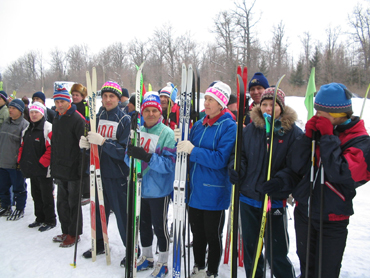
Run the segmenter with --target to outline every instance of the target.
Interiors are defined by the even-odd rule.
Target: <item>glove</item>
[[[317,116],[313,116],[309,121],[308,120],[305,126],[306,133],[305,134],[307,137],[312,138],[313,136],[313,131],[317,131],[316,125],[317,119],[318,121],[318,117]]]
[[[324,117],[318,117],[318,119],[316,123],[316,127],[317,129],[321,134],[322,135],[333,135],[333,125],[330,120]]]
[[[277,192],[279,192],[282,188],[284,184],[283,180],[280,178],[273,178],[261,185],[257,190],[263,194],[267,194],[270,196]]]
[[[235,184],[239,182],[239,176],[238,172],[233,169],[228,169],[229,179],[232,184]]]
[[[86,149],[86,150],[90,149],[90,143],[89,143],[87,138],[85,136],[81,136],[79,143],[79,147],[82,149]]]
[[[182,141],[177,144],[177,153],[181,152],[185,152],[186,153],[191,154],[192,150],[193,150],[194,146],[190,141],[186,140],[187,141]]]
[[[140,147],[136,147],[132,145],[128,145],[127,151],[127,155],[128,155],[136,159],[142,160],[143,161],[149,163],[150,160],[152,156],[152,154],[147,153],[144,149]]]
[[[105,140],[105,138],[98,133],[91,131],[88,132],[87,140],[88,140],[90,144],[94,144],[102,146],[104,144]]]
[[[180,139],[181,141],[181,132],[180,130],[176,125],[174,131],[175,140],[177,143]]]

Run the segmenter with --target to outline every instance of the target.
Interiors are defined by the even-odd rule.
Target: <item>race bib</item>
[[[113,121],[105,120],[100,120],[99,122],[98,129],[98,133],[104,137],[106,139],[108,139],[117,140],[116,136],[118,125],[118,123]]]
[[[159,139],[159,136],[154,134],[150,134],[145,132],[140,132],[140,143],[142,148],[148,153],[154,153]]]

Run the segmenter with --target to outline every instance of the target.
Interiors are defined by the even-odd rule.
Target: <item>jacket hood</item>
[[[293,125],[297,119],[297,114],[294,109],[288,106],[285,106],[284,112],[280,116],[281,125],[285,132],[291,129],[292,129]],[[260,105],[256,105],[252,110],[250,114],[250,116],[254,124],[257,128],[265,128],[265,120],[262,113]]]

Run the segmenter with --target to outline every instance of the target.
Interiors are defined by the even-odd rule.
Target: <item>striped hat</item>
[[[6,102],[8,97],[6,93],[6,92],[1,90],[0,93],[0,97],[4,99],[5,103]]]
[[[314,108],[319,111],[322,111],[330,113],[341,113],[348,112],[352,111],[352,103],[351,99],[353,94],[342,84],[338,83],[331,83],[329,84],[322,85],[315,98],[314,104]]]
[[[101,95],[102,95],[106,92],[110,92],[114,94],[120,99],[122,95],[122,90],[119,84],[116,83],[112,81],[109,81],[105,82],[101,89]]]
[[[66,89],[63,87],[58,87],[55,91],[53,95],[54,102],[56,100],[62,100],[67,101],[71,103],[71,96],[67,89]]]
[[[157,108],[162,114],[162,107],[161,105],[159,96],[155,94],[150,94],[152,95],[149,95],[145,98],[144,99],[141,106],[141,112],[143,112],[145,108],[149,107],[153,107]]]
[[[34,102],[29,108],[30,113],[32,111],[36,111],[40,113],[44,116],[45,114],[46,108],[42,103],[38,102]]]
[[[283,113],[285,108],[285,93],[280,89],[278,89],[277,92],[276,97],[276,101],[279,105],[281,109],[281,113]],[[263,100],[268,99],[273,99],[274,94],[275,90],[275,87],[269,87],[271,88],[267,88],[263,94],[262,92],[260,104],[262,104]]]
[[[15,99],[11,101],[9,105],[10,108],[12,106],[18,109],[21,113],[23,113],[25,108],[25,105],[23,101],[19,99]]]

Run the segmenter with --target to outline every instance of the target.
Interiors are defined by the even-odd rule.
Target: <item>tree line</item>
[[[272,86],[281,75],[287,74],[281,86],[288,95],[304,95],[311,68],[316,67],[316,86],[332,82],[340,82],[362,97],[369,82],[370,54],[370,7],[357,6],[348,15],[347,21],[351,32],[343,34],[339,27],[327,27],[325,41],[315,40],[313,35],[308,31],[302,32],[300,39],[302,45],[300,57],[295,58],[291,55],[283,21],[272,28],[270,41],[261,42],[256,33],[261,16],[257,16],[254,10],[255,0],[250,3],[243,0],[234,3],[234,8],[222,11],[213,18],[213,27],[214,41],[204,44],[197,43],[189,32],[176,36],[175,31],[169,23],[155,29],[154,34],[146,41],[134,39],[127,43],[116,42],[106,47],[96,54],[90,54],[88,45],[73,45],[66,51],[62,51],[57,48],[51,51],[49,60],[45,61],[42,53],[35,51],[28,52],[9,65],[0,76],[0,81],[4,81],[4,89],[10,93],[15,90],[21,95],[31,96],[34,92],[42,89],[49,98],[53,94],[53,81],[73,81],[85,84],[85,72],[95,66],[97,69],[99,86],[109,79],[115,81],[133,93],[135,86],[136,66],[146,61],[144,69],[144,80],[147,88],[149,82],[154,90],[162,89],[169,80],[179,87],[181,83],[181,65],[192,63],[194,67],[199,69],[201,77],[201,91],[205,91],[211,81],[221,80],[231,85],[233,91],[235,91],[236,68],[238,64],[248,66],[249,79],[255,71],[263,72]]]

